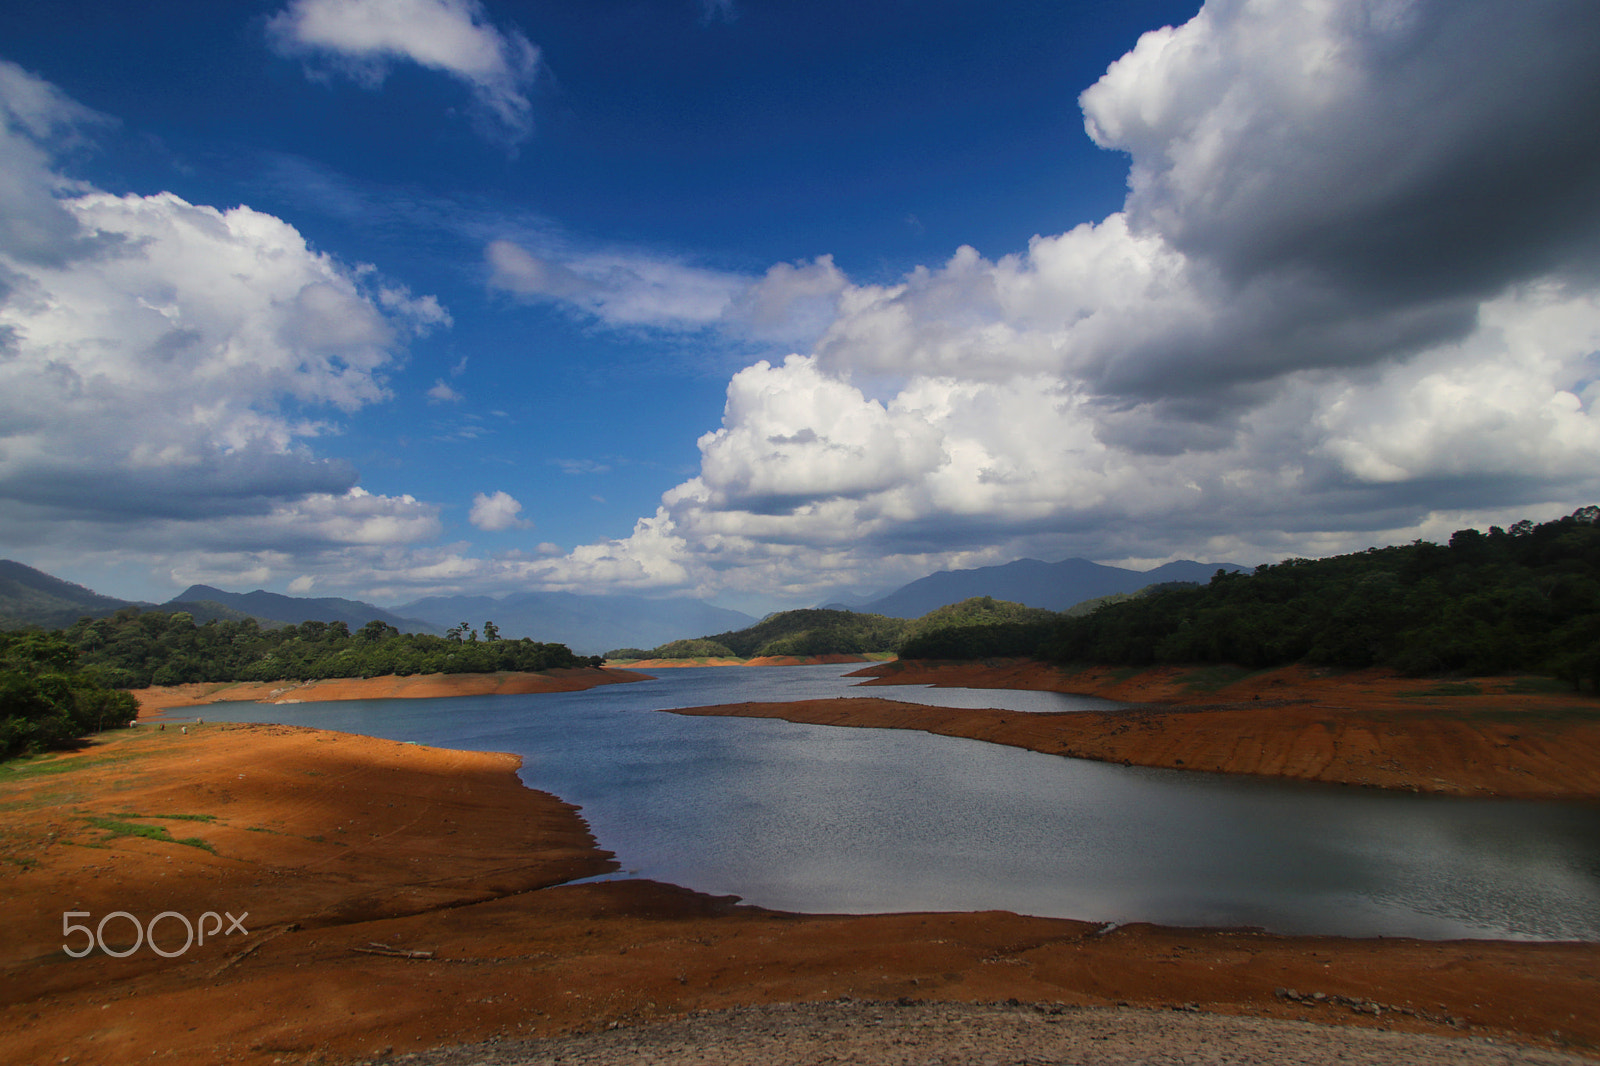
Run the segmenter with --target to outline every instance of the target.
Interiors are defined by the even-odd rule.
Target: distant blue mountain
[[[529,637],[538,641],[564,643],[577,654],[594,655],[620,648],[650,649],[689,634],[725,632],[744,628],[757,621],[753,616],[691,599],[656,599],[624,595],[587,595],[553,592],[528,592],[499,596],[446,596],[425,598],[397,607],[396,611],[448,628],[464,622],[477,629],[486,621],[493,621],[503,638]]]
[[[443,629],[423,620],[402,616],[365,602],[339,598],[310,598],[294,597],[258,590],[248,593],[232,593],[204,585],[194,585],[158,609],[170,611],[186,611],[195,616],[197,622],[203,622],[213,617],[235,617],[239,614],[251,616],[263,621],[298,625],[304,621],[343,622],[354,630],[374,620],[381,620],[405,632],[416,632],[442,635]],[[208,610],[209,604],[228,609],[224,611]]]
[[[1144,572],[1097,564],[1079,557],[1052,564],[1026,558],[1001,565],[966,570],[937,572],[910,583],[855,610],[904,618],[916,618],[936,608],[977,596],[985,596],[1061,612],[1083,601],[1117,593],[1131,593],[1152,584],[1177,581],[1205,583],[1220,569],[1237,572],[1250,569],[1236,564],[1204,564],[1183,559]]]

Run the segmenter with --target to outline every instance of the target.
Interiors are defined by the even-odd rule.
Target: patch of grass
[[[1480,685],[1472,682],[1442,682],[1426,689],[1408,690],[1397,694],[1404,697],[1461,696],[1483,695],[1483,691]]]
[[[124,836],[135,836],[167,843],[175,843],[198,848],[214,853],[214,848],[208,843],[198,838],[175,839],[164,826],[146,825],[110,818],[90,816],[83,819],[91,826],[108,834],[105,839]]]
[[[0,783],[32,777],[66,773],[130,760],[130,755],[109,755],[79,758],[58,754],[54,755],[20,756],[0,764]]]
[[[169,832],[165,827],[145,825],[110,818],[92,817],[84,818],[88,824],[113,836],[136,836],[166,842],[173,842]]]

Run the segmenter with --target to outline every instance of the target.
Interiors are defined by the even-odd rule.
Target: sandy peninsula
[[[1444,681],[1408,678],[1384,671],[1337,672],[1297,666],[1261,671],[1161,667],[1137,672],[1099,668],[1069,672],[1039,662],[937,663],[896,661],[856,671],[864,687],[910,685],[1029,689],[1100,696],[1134,705],[1121,711],[1042,714],[926,707],[892,699],[848,699],[696,709],[679,712],[774,717],[813,723],[918,729],[1075,757],[1135,765],[1258,775],[1454,795],[1558,799],[1600,799],[1600,698],[1556,689],[1533,678],[1485,678]]]
[[[1179,1010],[1528,1042],[1600,1055],[1600,945],[1278,937],[1246,931],[1119,927],[1001,913],[840,916],[781,914],[645,880],[573,881],[616,869],[572,806],[520,785],[513,756],[459,752],[278,725],[189,724],[187,732],[145,726],[103,735],[82,751],[0,767],[0,902],[10,935],[0,945],[0,1062],[353,1062],[450,1044],[633,1026],[731,1006],[838,1000],[1056,1003]],[[164,917],[157,939],[171,959],[143,947],[125,956],[68,957],[87,935],[62,927],[66,911],[81,925],[124,911],[101,928],[107,949],[131,947],[135,927],[167,912],[196,921],[206,912],[239,916],[248,933],[217,934],[184,950],[182,921]]]

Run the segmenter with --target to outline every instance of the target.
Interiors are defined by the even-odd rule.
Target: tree
[[[399,630],[395,627],[378,619],[374,619],[362,627],[357,633],[358,639],[367,642],[377,642],[399,635]]]
[[[68,746],[87,733],[133,720],[137,715],[137,703],[129,693],[112,690],[81,670],[77,650],[60,635],[25,632],[0,634],[0,758]]]

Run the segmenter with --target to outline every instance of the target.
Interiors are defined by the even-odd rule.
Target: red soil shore
[[[753,714],[826,724],[911,728],[1008,744],[1054,754],[1138,765],[1272,776],[1457,795],[1576,799],[1600,799],[1600,701],[1591,695],[1523,690],[1525,679],[1489,678],[1447,683],[1406,678],[1382,671],[1335,672],[1296,667],[1257,672],[1157,668],[1134,673],[1100,668],[1070,672],[1037,662],[927,663],[901,661],[869,667],[850,676],[869,678],[864,685],[929,685],[1027,689],[1095,695],[1140,705],[1134,710],[1040,714],[918,707],[886,701],[846,700],[768,706],[761,710],[716,708],[714,713]]]
[[[8,813],[0,848],[0,914],[10,935],[0,945],[0,1062],[333,1063],[502,1036],[544,1035],[638,1023],[729,1005],[837,999],[1026,1000],[1089,1006],[1121,1003],[1545,1042],[1595,1054],[1600,1045],[1600,945],[1293,938],[1136,925],[1105,931],[1091,924],[1002,913],[841,916],[780,914],[648,881],[558,884],[615,867],[570,805],[519,785],[512,756],[451,751],[289,727],[211,724],[161,732],[145,727],[105,735],[84,751],[0,770],[0,807]],[[241,916],[248,933],[217,936],[171,959],[143,947],[125,958],[66,956],[86,934],[64,935],[63,912],[90,926],[118,909],[145,922],[168,910],[195,920],[208,910]],[[118,917],[105,928],[113,951],[132,946],[132,925]],[[182,924],[168,917],[160,930],[166,951],[183,946]],[[166,840],[134,835],[117,825],[164,826]]]
[[[83,751],[0,767],[0,915],[9,934],[0,945],[0,1062],[334,1063],[502,1036],[545,1035],[651,1021],[707,1008],[839,998],[1050,1001],[1073,1005],[1192,1006],[1203,1011],[1519,1040],[1568,1047],[1600,1059],[1600,945],[1291,938],[1241,931],[1098,926],[1004,913],[841,916],[780,914],[649,881],[563,882],[616,868],[572,806],[519,784],[514,756],[459,752],[289,727],[209,724],[157,731],[148,726],[102,735]],[[1478,696],[1408,697],[1408,682],[1330,678],[1260,675],[1196,694],[1179,674],[1047,676],[1014,664],[914,672],[891,664],[871,671],[918,682],[1094,685],[1123,699],[1169,695],[1182,707],[1125,713],[1163,718],[1146,749],[1244,723],[1269,738],[1285,711],[1312,708],[1338,728],[1342,717],[1457,708]],[[213,937],[172,959],[143,947],[124,958],[67,956],[85,934],[64,935],[63,912],[90,926],[116,910],[146,922],[168,910],[196,921],[206,911],[242,915],[248,933]],[[340,688],[304,686],[271,698],[459,694],[466,675],[380,691],[387,678]],[[1477,705],[1490,715],[1521,714],[1521,732],[1593,706],[1498,694]],[[908,711],[889,700],[830,700],[851,724]],[[214,698],[263,698],[235,690],[150,693],[192,708]],[[132,945],[129,918],[105,926],[113,951]],[[170,951],[182,944],[181,924],[166,918],[160,941]],[[994,711],[966,719],[1009,739]]]

